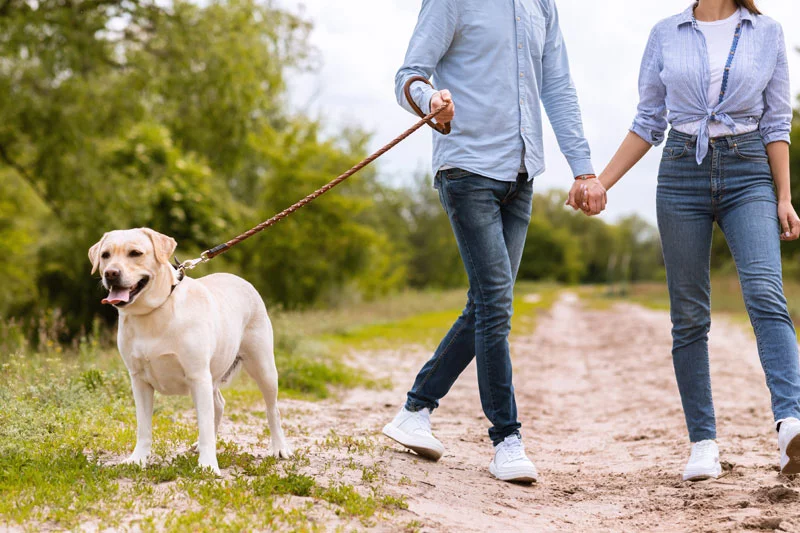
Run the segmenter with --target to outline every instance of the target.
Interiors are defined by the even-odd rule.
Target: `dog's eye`
[[[107,252],[103,252],[101,256],[104,259],[108,259],[110,257],[110,253],[106,251]]]
[[[129,252],[129,256],[132,257],[138,257],[144,254],[140,251],[136,250],[133,250]]]

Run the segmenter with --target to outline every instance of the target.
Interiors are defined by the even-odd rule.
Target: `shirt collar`
[[[678,27],[688,23],[694,23],[694,9],[697,3],[693,3],[683,12],[678,17]],[[742,21],[749,21],[752,26],[755,28],[757,17],[745,7],[739,7],[739,11]]]

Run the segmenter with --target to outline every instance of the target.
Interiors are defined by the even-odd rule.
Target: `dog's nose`
[[[120,275],[120,270],[118,269],[113,268],[109,268],[104,271],[104,276],[107,281],[115,281],[119,279]]]

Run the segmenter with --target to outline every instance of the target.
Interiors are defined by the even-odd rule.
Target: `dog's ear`
[[[170,260],[177,246],[176,240],[171,237],[165,235],[148,228],[141,228],[141,230],[147,234],[151,240],[155,251],[155,257],[159,263],[170,264]]]
[[[94,274],[96,272],[99,265],[101,249],[103,242],[108,234],[109,233],[105,233],[101,239],[89,249],[88,256],[92,264],[92,269],[91,274]]]

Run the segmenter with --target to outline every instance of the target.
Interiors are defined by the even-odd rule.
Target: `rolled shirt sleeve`
[[[547,4],[548,10],[546,22],[546,38],[543,50],[542,65],[543,78],[542,83],[541,99],[558,141],[561,150],[568,162],[574,175],[578,176],[594,173],[589,144],[584,135],[581,113],[576,89],[571,76],[566,45],[559,25],[558,12],[554,1],[550,0]]]
[[[411,38],[403,64],[395,76],[395,91],[397,102],[410,113],[415,113],[406,100],[404,90],[407,80],[415,76],[421,76],[427,79],[431,77],[436,66],[447,51],[451,44],[456,30],[458,18],[457,9],[457,0],[423,0],[417,24]],[[410,92],[412,98],[420,109],[426,114],[430,112],[430,100],[436,91],[422,81],[411,84]]]
[[[668,126],[666,100],[666,88],[661,78],[661,71],[663,66],[658,35],[658,25],[651,32],[641,65],[639,76],[639,93],[640,99],[637,110],[637,114],[630,130],[644,140],[652,145],[657,146],[663,142],[665,132]]]
[[[765,144],[781,141],[789,143],[792,124],[793,112],[791,102],[791,91],[789,77],[789,71],[784,34],[780,25],[776,23],[778,55],[775,71],[764,92],[764,112],[760,122],[760,130]]]

